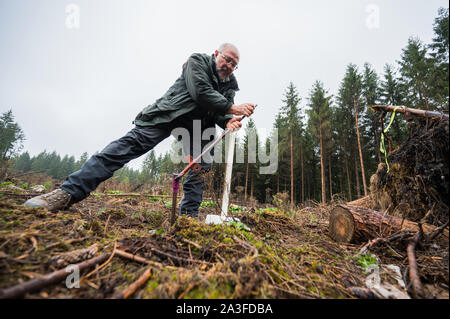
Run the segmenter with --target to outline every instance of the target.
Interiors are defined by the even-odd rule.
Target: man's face
[[[230,47],[225,47],[220,53],[217,49],[215,52],[216,65],[218,73],[220,80],[224,80],[225,79],[232,74],[238,64],[239,60],[239,54],[234,48]]]

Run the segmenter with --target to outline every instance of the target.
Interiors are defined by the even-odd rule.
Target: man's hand
[[[248,117],[252,114],[253,114],[255,107],[255,105],[250,103],[243,103],[245,104],[236,105],[232,105],[228,112],[229,114],[238,115],[244,115]]]
[[[242,117],[234,117],[227,122],[226,127],[227,128],[233,130],[237,130],[242,127],[242,123],[240,122],[242,119]]]

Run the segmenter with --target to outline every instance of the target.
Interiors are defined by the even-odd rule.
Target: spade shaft
[[[204,149],[202,153],[192,160],[181,172],[177,174],[173,174],[173,188],[172,207],[171,214],[169,217],[169,221],[172,226],[175,222],[177,214],[176,213],[177,195],[179,188],[179,184],[181,179],[188,171],[194,167],[194,165],[198,165],[198,163],[202,157],[206,154],[211,151],[212,148],[216,145],[228,134],[234,130],[226,128],[221,135]],[[244,114],[239,121],[241,121],[246,117]]]

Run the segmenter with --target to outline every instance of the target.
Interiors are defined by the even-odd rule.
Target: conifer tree
[[[0,164],[5,163],[9,159],[18,153],[22,148],[25,137],[23,132],[19,125],[14,120],[14,116],[11,109],[1,114],[0,119]]]
[[[314,84],[309,97],[309,106],[310,108],[307,113],[309,116],[309,127],[311,131],[319,140],[320,157],[321,177],[321,194],[322,202],[326,204],[326,191],[325,168],[325,156],[326,152],[325,150],[329,148],[329,143],[331,135],[330,132],[330,118],[331,114],[330,105],[331,96],[327,96],[327,91],[323,88],[323,84],[317,80]]]
[[[433,27],[435,34],[433,41],[429,46],[430,50],[431,62],[433,66],[431,71],[430,82],[430,93],[436,104],[436,109],[441,110],[449,110],[449,8],[439,8],[438,12],[438,16],[435,20]]]
[[[406,99],[408,106],[422,109],[431,110],[429,100],[429,90],[428,83],[429,85],[431,60],[427,56],[427,47],[417,38],[412,37],[408,39],[408,45],[402,50],[401,59],[398,61],[400,68],[399,70],[402,76],[402,84],[407,94]]]
[[[290,161],[290,175],[291,211],[294,207],[294,135],[300,131],[300,125],[299,110],[298,105],[301,100],[298,93],[296,88],[291,81],[285,92],[284,97],[282,101],[284,104],[281,109],[281,116],[285,124],[283,128],[287,130],[289,137]]]

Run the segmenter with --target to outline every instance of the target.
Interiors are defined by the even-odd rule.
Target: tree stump
[[[377,211],[368,208],[355,206],[338,205],[332,210],[329,221],[329,230],[332,238],[337,242],[350,243],[350,242],[357,243],[364,242],[371,239],[382,237],[387,237],[401,230],[407,230],[418,231],[419,227],[417,223],[404,219],[383,214]],[[449,235],[448,230],[445,229],[439,239],[448,245]],[[435,230],[437,227],[427,224],[421,224],[425,233]]]

